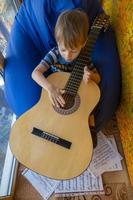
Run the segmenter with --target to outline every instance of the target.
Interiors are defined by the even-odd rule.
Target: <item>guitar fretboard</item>
[[[98,37],[100,33],[100,28],[96,27],[93,27],[90,32],[88,38],[87,42],[84,48],[82,49],[80,54],[76,61],[72,72],[66,84],[65,88],[66,92],[74,96],[76,96],[78,89],[80,85],[80,83],[82,79],[84,71],[84,67],[87,66],[89,67],[92,62],[91,58],[93,49],[94,49],[95,44]]]

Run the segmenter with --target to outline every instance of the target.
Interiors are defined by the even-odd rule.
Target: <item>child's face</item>
[[[79,47],[78,47],[74,49],[68,49],[64,46],[65,45],[61,43],[59,44],[58,45],[59,51],[61,55],[65,60],[67,62],[72,62],[79,54],[81,50],[84,45],[81,46],[80,44]]]

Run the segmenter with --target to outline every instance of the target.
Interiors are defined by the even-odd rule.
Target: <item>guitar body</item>
[[[79,106],[76,111],[70,114],[61,114],[55,111],[49,99],[48,95],[46,91],[42,90],[41,98],[37,104],[25,113],[15,122],[12,128],[9,141],[11,149],[13,153],[20,163],[21,163],[32,170],[40,174],[56,179],[69,179],[77,176],[81,174],[88,166],[91,160],[92,156],[93,148],[91,136],[90,131],[88,125],[88,117],[91,112],[94,108],[98,102],[100,97],[100,92],[98,86],[91,80],[87,85],[82,81],[79,88],[78,93],[80,98],[80,102]],[[70,149],[65,148],[52,142],[48,141],[45,139],[31,134],[33,127],[43,130],[69,141],[72,143]],[[62,72],[58,72],[53,74],[48,77],[49,81],[59,88],[64,88],[65,85],[70,75],[69,73]]]
[[[71,74],[63,72],[54,73],[48,77],[49,81],[58,88],[65,88],[66,92],[63,97],[65,97],[65,109],[53,107],[45,90],[42,90],[41,98],[38,103],[20,117],[14,124],[11,130],[9,143],[13,153],[18,160],[20,162],[28,168],[42,175],[44,175],[54,179],[69,179],[80,175],[88,166],[92,158],[93,148],[91,136],[88,124],[88,117],[100,99],[100,91],[97,85],[92,80],[86,85],[82,80],[85,66],[91,67],[90,70],[92,69],[93,65],[91,57],[96,40],[102,29],[106,31],[109,24],[109,17],[105,13],[101,13],[95,19],[91,28],[88,39],[85,46],[81,51],[73,66]],[[66,147],[66,143],[72,144]],[[41,133],[41,137],[37,136]]]

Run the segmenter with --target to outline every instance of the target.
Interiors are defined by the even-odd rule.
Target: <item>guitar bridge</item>
[[[42,138],[54,143],[68,149],[70,149],[72,143],[71,142],[57,136],[52,134],[39,129],[34,127],[31,133]]]

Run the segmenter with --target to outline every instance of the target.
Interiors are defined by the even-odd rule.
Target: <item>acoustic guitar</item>
[[[49,81],[59,88],[64,88],[66,92],[63,97],[66,103],[64,108],[53,107],[45,90],[42,90],[41,97],[37,104],[17,119],[12,128],[9,142],[11,150],[19,162],[37,173],[56,179],[69,179],[80,175],[88,166],[92,158],[93,148],[91,136],[88,124],[88,117],[98,102],[100,97],[100,91],[98,86],[91,80],[87,85],[82,80],[85,65],[90,66],[91,60],[91,54],[98,36],[103,28],[106,29],[108,22],[108,16],[103,13],[98,16],[92,25],[86,46],[83,49],[75,64],[71,74],[64,72],[58,72],[53,74],[48,77]]]

